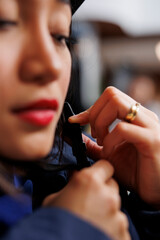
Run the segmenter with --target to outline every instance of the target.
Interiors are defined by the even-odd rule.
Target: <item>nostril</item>
[[[47,60],[42,62],[41,60],[33,57],[34,58],[28,58],[24,60],[19,70],[19,75],[21,80],[27,82],[32,82],[42,84],[44,84],[50,81],[53,81],[59,78],[60,71],[61,67],[61,65],[57,65],[58,63],[51,61],[48,64]]]
[[[42,73],[44,74],[40,74],[35,76],[34,77],[33,81],[38,82],[40,83],[38,84],[46,84],[44,83],[49,82],[55,79],[53,77],[52,75],[47,73],[46,74]]]

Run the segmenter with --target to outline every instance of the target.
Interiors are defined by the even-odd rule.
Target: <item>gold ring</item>
[[[130,122],[134,120],[138,112],[140,107],[140,103],[136,103],[136,104],[131,106],[131,108],[129,112],[126,116],[125,119],[126,121]]]

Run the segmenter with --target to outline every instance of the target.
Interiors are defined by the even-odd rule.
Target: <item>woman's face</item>
[[[53,144],[54,137],[56,126],[60,116],[70,80],[71,62],[71,56],[66,44],[65,38],[69,36],[71,20],[71,12],[69,0],[0,0],[0,155],[11,158],[28,160],[42,158],[49,152]]]

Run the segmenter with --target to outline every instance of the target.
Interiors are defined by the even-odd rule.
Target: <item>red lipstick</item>
[[[23,107],[17,108],[19,109],[14,109],[13,112],[15,114],[21,119],[24,121],[37,126],[45,126],[49,124],[53,119],[56,111],[57,111],[58,107],[58,101],[55,99],[50,99],[52,100],[46,99],[42,99],[29,104],[28,104]]]

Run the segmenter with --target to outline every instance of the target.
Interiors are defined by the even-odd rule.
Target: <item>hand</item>
[[[83,169],[79,172],[75,172],[67,186],[58,193],[49,196],[43,201],[43,206],[54,206],[63,208],[70,211],[78,216],[83,219],[89,222],[101,230],[115,240],[131,240],[128,231],[128,221],[126,217],[120,210],[120,199],[118,186],[116,182],[111,178],[113,174],[113,168],[110,163],[105,160],[100,160],[92,166],[88,168]]]
[[[91,144],[91,150],[96,152],[96,157],[108,159],[113,165],[115,169],[115,176],[119,181],[130,189],[134,189],[144,201],[160,209],[160,125],[156,114],[141,106],[137,115],[132,124],[125,121],[124,120],[129,111],[130,107],[136,103],[134,100],[114,87],[108,87],[92,107],[86,111],[80,114],[70,118],[70,122],[75,122],[83,124],[90,123],[92,136],[97,139],[98,145],[103,147],[99,147],[92,143],[90,139],[86,141],[89,149]],[[110,125],[117,118],[122,120],[111,132],[107,131]]]

